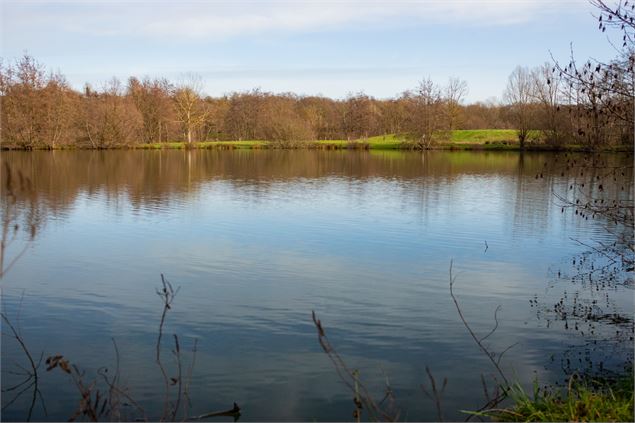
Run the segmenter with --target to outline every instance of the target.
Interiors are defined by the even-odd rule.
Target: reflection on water
[[[37,215],[37,235],[25,254],[2,281],[4,307],[13,317],[20,309],[20,327],[32,351],[63,354],[89,371],[114,364],[111,336],[118,342],[125,384],[147,410],[158,410],[162,400],[161,377],[152,354],[162,306],[155,294],[162,272],[180,289],[165,331],[180,334],[184,350],[198,338],[198,351],[192,385],[192,415],[229,408],[235,400],[243,409],[241,420],[349,420],[354,407],[351,397],[318,345],[310,310],[317,312],[343,358],[360,373],[377,398],[381,398],[387,375],[406,420],[436,420],[434,407],[420,389],[427,364],[437,376],[449,378],[443,405],[446,419],[463,419],[457,410],[478,408],[484,402],[479,376],[494,371],[463,328],[449,295],[448,266],[453,258],[457,277],[455,291],[472,326],[483,334],[491,329],[495,307],[501,305],[499,329],[487,342],[497,352],[518,341],[519,345],[506,353],[505,368],[518,379],[529,383],[535,375],[546,382],[562,376],[548,360],[570,345],[585,342],[579,335],[538,322],[528,300],[538,295],[546,303],[560,295],[560,287],[546,289],[553,271],[585,248],[570,238],[588,243],[609,238],[603,222],[582,220],[560,210],[551,190],[566,190],[568,179],[549,165],[556,156],[547,154],[449,152],[211,151],[107,151],[5,152],[2,158],[33,181],[33,192],[16,203],[24,218]],[[66,420],[77,406],[77,394],[62,374],[46,373],[41,381],[49,416],[36,409],[35,419]],[[15,344],[4,337],[2,347],[2,385],[9,386],[17,381],[8,370],[21,356]],[[619,285],[611,294],[614,304],[633,314],[632,292]],[[3,419],[25,419],[25,400],[3,411]],[[610,156],[611,163],[629,162],[629,157]]]

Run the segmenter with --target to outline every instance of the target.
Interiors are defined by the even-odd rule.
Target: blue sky
[[[592,8],[586,0],[469,0],[321,1],[207,1],[199,0],[171,1],[28,1],[2,0],[2,58],[12,61],[26,51],[51,69],[60,70],[74,87],[81,88],[86,81],[97,87],[114,75],[124,81],[130,76],[164,76],[176,82],[186,72],[201,74],[206,94],[217,95],[259,87],[266,91],[324,95],[339,98],[358,90],[383,99],[414,87],[425,76],[443,84],[451,75],[466,80],[469,86],[468,102],[501,96],[507,77],[516,65],[535,66],[549,60],[549,52],[566,61],[572,43],[577,56],[609,59],[614,52],[606,37],[597,30]]]

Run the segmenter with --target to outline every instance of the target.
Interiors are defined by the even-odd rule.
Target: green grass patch
[[[195,142],[189,145],[185,142],[167,142],[135,145],[128,148],[143,149],[243,149],[296,148],[341,149],[358,150],[362,149],[371,150],[408,150],[413,148],[411,141],[400,135],[388,134],[355,140],[329,140],[301,141],[289,144],[258,140],[224,141],[213,141]],[[450,150],[504,150],[511,151],[520,149],[515,130],[494,130],[460,130],[452,131],[449,139],[439,141],[430,146],[431,149]],[[550,150],[585,151],[586,147],[575,145],[551,146],[541,143],[531,142],[525,147],[529,150]],[[623,151],[623,147],[605,147],[604,151]],[[126,148],[124,145],[118,148]]]
[[[536,421],[549,422],[572,421],[585,421],[618,422],[633,421],[634,417],[633,374],[632,370],[617,378],[598,380],[599,379],[580,380],[573,376],[566,389],[548,388],[541,390],[535,382],[532,396],[525,392],[520,385],[515,385],[511,388],[510,395],[513,405],[507,408],[489,410],[482,413],[478,413],[498,421]]]
[[[518,149],[519,144],[516,131],[507,129],[484,129],[482,130],[457,130],[451,131],[448,139],[446,134],[444,138],[440,138],[430,147],[434,149],[472,150],[474,149],[501,150],[511,150]],[[370,143],[370,149],[397,149],[402,148],[409,149],[412,143],[404,136],[391,134],[387,135],[368,138],[366,141]]]
[[[383,136],[370,137],[365,141],[369,143],[371,149],[382,150],[388,150],[401,149],[405,141],[404,137],[398,135],[392,134],[387,135]]]
[[[450,138],[450,142],[455,143],[468,143],[485,144],[486,142],[491,143],[512,142],[517,143],[518,141],[516,130],[504,129],[480,129],[478,130],[457,130],[451,131]]]
[[[344,148],[348,142],[349,141],[343,140],[318,140],[313,142],[308,142],[320,146],[329,145],[336,146]]]
[[[353,140],[321,140],[314,142],[315,145],[322,148],[327,148],[329,147],[339,149],[363,149],[366,147],[373,150],[394,150],[402,148],[405,139],[401,136],[393,134],[389,134],[378,136]]]

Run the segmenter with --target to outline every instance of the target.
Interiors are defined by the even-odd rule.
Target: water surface
[[[611,239],[603,221],[580,219],[569,211],[563,213],[553,192],[566,192],[572,175],[562,175],[555,154],[481,153],[474,152],[202,151],[94,151],[4,152],[1,158],[32,181],[33,191],[19,197],[16,207],[25,231],[20,231],[8,254],[28,249],[2,281],[4,310],[18,322],[31,351],[64,355],[90,374],[101,366],[114,366],[113,337],[118,345],[125,384],[151,417],[161,413],[161,376],[153,357],[162,304],[155,292],[162,274],[180,289],[166,323],[166,334],[178,333],[184,352],[199,342],[192,382],[192,415],[230,408],[234,400],[243,408],[241,420],[349,420],[353,411],[352,397],[319,346],[310,311],[318,313],[334,346],[379,400],[389,379],[404,420],[437,420],[436,410],[420,389],[427,365],[439,379],[449,378],[443,404],[446,419],[464,419],[458,410],[479,408],[484,402],[480,376],[494,371],[462,325],[449,293],[449,266],[452,259],[456,293],[468,320],[477,332],[485,335],[494,324],[493,312],[500,304],[499,327],[486,343],[494,352],[515,344],[502,362],[508,374],[528,385],[535,376],[546,383],[560,379],[562,352],[589,339],[539,317],[529,299],[552,305],[570,286],[557,282],[557,271],[565,272],[574,256],[588,249],[580,244]],[[78,405],[78,395],[63,372],[44,372],[41,383],[48,415],[36,406],[34,419],[67,420]],[[20,380],[9,371],[25,361],[13,339],[2,336],[2,386],[10,386]],[[606,304],[633,314],[633,291],[619,285],[612,288]],[[3,411],[3,420],[24,419],[30,400],[27,395]],[[607,188],[631,193],[630,177]],[[617,165],[633,159],[611,155],[607,160]],[[163,352],[170,365],[169,344]]]

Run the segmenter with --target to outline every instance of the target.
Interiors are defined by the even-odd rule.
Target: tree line
[[[72,145],[99,148],[172,141],[244,140],[295,141],[335,139],[356,139],[385,134],[416,134],[426,136],[444,129],[509,128],[511,124],[504,115],[504,108],[498,105],[479,103],[467,106],[460,103],[467,92],[467,83],[453,77],[446,87],[441,87],[428,80],[422,81],[417,89],[405,92],[397,98],[380,100],[362,93],[351,94],[342,101],[320,96],[299,96],[291,93],[275,94],[257,89],[216,97],[202,96],[202,80],[191,74],[176,84],[164,78],[130,78],[125,84],[114,78],[97,90],[87,84],[82,92],[74,91],[62,74],[49,72],[32,57],[26,55],[14,63],[0,67],[0,86],[3,144],[23,148],[55,148]]]
[[[529,141],[555,145],[574,144],[597,148],[607,145],[633,144],[635,103],[635,63],[633,5],[620,3],[619,9],[608,8],[602,1],[592,1],[599,9],[599,28],[603,32],[609,27],[623,31],[623,43],[615,59],[607,64],[589,60],[580,65],[573,59],[565,66],[555,60],[534,68],[518,67],[509,76],[502,103],[493,101],[464,104],[468,89],[467,83],[459,78],[450,78],[446,85],[441,85],[426,77],[417,86],[390,99],[377,99],[362,92],[349,94],[345,99],[338,100],[320,96],[299,96],[292,93],[275,94],[257,89],[215,97],[202,95],[202,78],[191,74],[174,83],[164,78],[130,77],[125,84],[114,77],[97,90],[87,84],[81,92],[74,90],[60,72],[49,72],[33,57],[26,55],[13,63],[0,62],[0,117],[2,146],[28,149],[65,147],[106,148],[173,141],[248,140],[265,140],[279,142],[344,139],[348,140],[393,134],[409,139],[418,147],[425,148],[448,137],[454,129],[515,129],[522,149]]]

